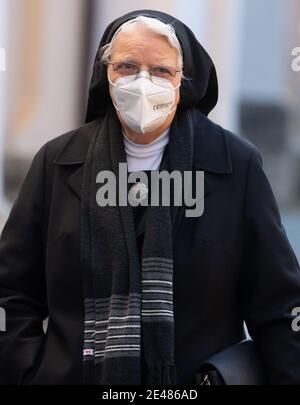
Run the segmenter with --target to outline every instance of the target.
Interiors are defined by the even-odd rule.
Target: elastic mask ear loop
[[[176,110],[177,106],[178,105],[174,106],[172,110],[168,113],[168,116],[174,112]],[[180,88],[182,83],[181,82],[175,87],[173,87],[174,89],[175,92],[178,88]]]
[[[107,74],[107,77],[109,82],[113,87],[117,88],[118,86],[114,84],[111,80]]]
[[[111,85],[116,88],[119,87],[113,83],[110,79],[108,75],[107,76],[108,80]],[[119,109],[115,103],[114,104],[113,100],[111,100],[116,110],[120,113],[121,113]]]

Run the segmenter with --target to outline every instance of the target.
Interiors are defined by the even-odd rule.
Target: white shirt
[[[160,166],[165,148],[169,142],[169,135],[170,129],[167,129],[162,135],[153,142],[149,144],[144,145],[135,143],[128,139],[128,137],[123,133],[124,144],[127,157],[128,171],[130,172],[145,171],[154,170],[158,170]]]

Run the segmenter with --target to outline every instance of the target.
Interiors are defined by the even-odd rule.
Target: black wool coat
[[[300,336],[292,327],[292,310],[300,305],[300,276],[299,265],[286,235],[275,199],[262,167],[262,157],[253,145],[213,123],[198,111],[194,111],[195,152],[194,169],[205,171],[205,212],[199,219],[182,216],[175,235],[173,248],[174,264],[174,293],[175,359],[180,383],[191,384],[202,362],[212,355],[243,339],[243,322],[245,321],[262,357],[269,382],[273,384],[300,384]],[[35,157],[3,231],[0,242],[0,306],[6,310],[7,331],[0,334],[0,384],[82,384],[82,358],[84,319],[83,292],[83,270],[80,260],[80,193],[84,163],[92,132],[99,122],[96,120],[46,143]],[[42,322],[49,316],[47,333],[43,332]]]

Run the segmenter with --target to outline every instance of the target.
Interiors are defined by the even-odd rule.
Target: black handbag
[[[263,365],[256,347],[252,340],[245,340],[221,352],[216,354],[211,357],[201,365],[199,372],[195,374],[196,385],[265,385],[266,383],[265,374],[263,369]]]

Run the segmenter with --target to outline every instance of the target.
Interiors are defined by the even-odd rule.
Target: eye
[[[172,73],[172,69],[170,68],[165,67],[161,66],[156,66],[151,69],[151,71],[152,75],[162,77],[170,77],[175,75],[173,74]]]
[[[130,69],[134,69],[135,67],[135,66],[129,63],[122,63],[120,66],[121,69],[130,70]]]
[[[139,68],[134,64],[126,62],[118,62],[114,64],[114,70],[121,74],[128,75],[132,74],[136,74],[139,70]]]

